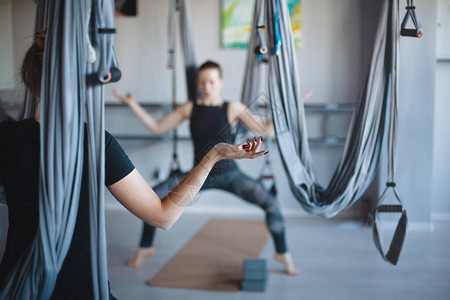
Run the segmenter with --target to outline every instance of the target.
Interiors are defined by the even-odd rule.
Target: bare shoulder
[[[177,108],[177,112],[178,111],[182,114],[184,118],[190,118],[193,106],[193,101],[191,101],[189,100],[182,104]]]
[[[229,102],[229,109],[232,114],[236,116],[240,115],[242,112],[246,110],[246,106],[242,103],[237,101],[232,101],[234,102]]]

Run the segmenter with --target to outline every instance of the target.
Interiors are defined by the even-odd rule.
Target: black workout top
[[[208,152],[213,146],[221,142],[232,143],[232,129],[228,121],[227,114],[228,102],[224,102],[221,106],[209,106],[199,105],[194,101],[190,122],[190,129],[193,140],[195,157],[194,165],[196,165]],[[210,176],[216,176],[221,174],[232,168],[236,167],[234,160],[228,159],[217,162],[210,173]]]
[[[36,235],[39,221],[39,177],[40,143],[39,124],[34,118],[21,121],[8,121],[0,123],[0,181],[5,190],[9,214],[9,223],[6,249],[0,265],[0,287],[14,265],[14,264],[28,248]],[[89,198],[88,189],[88,164],[86,163],[83,168],[82,184],[77,218],[73,236],[69,250],[59,274],[52,298],[61,299],[68,299],[65,295],[70,295],[79,299],[93,299],[90,251]],[[107,131],[105,137],[105,185],[110,185],[125,177],[135,168],[119,144]],[[84,155],[87,162],[87,147],[85,147]]]

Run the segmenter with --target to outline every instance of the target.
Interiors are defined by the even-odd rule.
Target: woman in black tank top
[[[116,91],[112,91],[118,99],[127,104],[150,131],[155,134],[165,133],[176,128],[186,119],[190,120],[190,129],[194,147],[194,166],[198,163],[213,146],[220,142],[232,143],[232,128],[238,120],[251,131],[266,135],[273,135],[273,123],[269,121],[263,121],[259,116],[249,113],[245,106],[239,102],[227,102],[222,99],[221,92],[223,85],[222,72],[220,66],[216,62],[207,61],[198,69],[198,87],[200,91],[201,97],[195,101],[189,101],[179,106],[176,110],[159,120],[155,119],[149,114],[135,101],[131,95],[121,96]],[[299,273],[295,267],[286,245],[285,224],[276,198],[264,188],[261,183],[241,172],[233,160],[220,160],[214,167],[201,189],[221,189],[233,193],[248,202],[255,204],[264,210],[266,224],[271,234],[275,247],[276,253],[273,259],[283,264],[286,273],[296,277]],[[155,252],[153,245],[155,227],[143,222],[143,229],[140,244],[136,251],[133,260],[128,263],[128,267],[136,267],[140,266],[144,258],[153,256]],[[176,173],[154,188],[155,192],[161,197],[167,195],[184,177],[187,173]]]

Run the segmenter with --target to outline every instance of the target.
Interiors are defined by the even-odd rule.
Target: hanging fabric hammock
[[[52,294],[58,274],[68,250],[71,242],[77,214],[83,164],[84,122],[87,121],[88,149],[89,156],[91,248],[93,275],[93,288],[95,299],[109,299],[107,276],[106,245],[104,215],[104,144],[103,89],[99,82],[111,80],[111,67],[116,65],[112,39],[113,13],[113,0],[67,0],[63,1],[51,0],[39,0],[36,12],[36,30],[46,29],[46,38],[43,67],[41,97],[40,145],[41,149],[40,165],[39,206],[40,213],[39,226],[35,241],[29,250],[15,266],[1,292],[0,299],[49,299]],[[89,43],[89,32],[96,50],[97,60],[90,55],[88,63],[87,51]],[[86,85],[86,76],[91,73],[97,74],[97,80]],[[32,103],[25,103],[25,112],[33,112]]]
[[[197,86],[197,66],[191,24],[191,18],[189,0],[170,0],[169,7],[168,30],[168,61],[167,66],[172,72],[172,110],[176,108],[177,89],[176,74],[176,20],[177,11],[179,18],[179,32],[181,39],[182,51],[185,67],[185,73],[188,97],[189,100],[196,101],[198,93]],[[181,166],[178,156],[178,133],[176,128],[173,132],[173,139],[172,160],[169,172],[169,177],[170,177],[176,174],[182,173]]]
[[[179,11],[179,25],[183,59],[184,59],[188,98],[190,100],[195,100],[198,94],[197,87],[197,78],[196,74],[197,70],[197,65],[195,55],[194,42],[192,32],[190,6],[188,0],[170,0],[168,30],[169,49],[168,66],[170,68],[175,68],[176,40],[176,15]]]
[[[290,16],[286,0],[262,0],[255,3],[253,29],[249,43],[244,98],[247,102],[254,99],[258,90],[255,86],[255,82],[259,82],[259,69],[262,61],[268,60],[269,66],[269,92],[278,148],[294,196],[307,212],[329,218],[348,208],[360,198],[373,180],[377,169],[385,131],[388,131],[389,167],[388,187],[394,187],[397,97],[398,44],[399,38],[398,0],[384,0],[380,18],[369,72],[362,92],[356,103],[342,157],[327,188],[322,187],[315,174],[309,147],[305,119],[305,115],[290,21]],[[265,7],[266,14],[267,47],[262,36],[262,16]],[[397,245],[403,245],[404,229],[402,234],[397,235]],[[406,211],[402,208],[404,216],[402,223],[406,231]]]
[[[0,98],[0,122],[10,119],[4,107],[2,100]],[[5,204],[6,204],[6,196],[1,181],[0,183],[0,205]],[[0,227],[0,238],[1,240],[2,234],[1,236],[2,232]],[[0,225],[1,227],[1,217],[0,219]]]

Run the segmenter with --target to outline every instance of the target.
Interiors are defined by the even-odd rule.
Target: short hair
[[[205,62],[198,68],[198,73],[199,73],[204,70],[209,69],[214,69],[218,70],[220,78],[224,78],[222,76],[222,69],[220,65],[216,62],[209,60]]]
[[[32,94],[36,97],[40,97],[43,62],[45,39],[46,34],[45,31],[40,31],[35,34],[35,40],[31,46],[28,50],[24,58],[22,65],[21,71],[22,79],[26,86]]]

